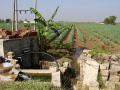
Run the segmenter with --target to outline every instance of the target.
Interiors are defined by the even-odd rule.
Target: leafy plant
[[[48,21],[46,20],[45,19],[42,15],[42,14],[37,11],[36,9],[32,8],[31,7],[31,11],[35,14],[36,18],[35,20],[38,34],[39,39],[39,43],[43,43],[41,44],[43,45],[40,44],[40,49],[42,50],[46,50],[47,49],[47,45],[49,44],[47,40],[47,36],[50,34],[49,31],[50,30],[54,30],[52,29],[56,30],[57,25],[53,20],[59,8],[58,6],[52,16]]]

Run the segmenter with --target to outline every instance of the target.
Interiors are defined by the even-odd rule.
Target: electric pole
[[[12,24],[12,31],[17,31],[18,29],[18,12],[21,12],[19,13],[24,12],[26,12],[24,13],[32,11],[30,10],[19,10],[18,7],[18,0],[13,0],[13,11]],[[37,0],[35,0],[34,8],[37,9]],[[36,22],[35,20],[34,30],[36,30]],[[36,19],[36,15],[35,14],[34,19]]]
[[[18,4],[17,0],[13,0],[13,13],[12,26],[12,31],[15,31],[16,30],[17,32],[18,28],[18,14],[17,10],[18,8]]]
[[[16,23],[16,29],[15,29],[17,32],[18,28],[18,10],[17,12],[18,8],[18,0],[16,0],[16,7],[15,12],[16,16],[15,14],[16,19],[15,17],[16,21],[15,19]]]
[[[35,0],[35,4],[34,8],[37,9],[37,0]],[[35,20],[34,30],[36,30],[36,22]],[[34,19],[36,19],[36,15],[35,14]]]
[[[16,4],[15,0],[13,2],[13,12],[12,25],[12,33],[15,29],[15,5],[16,7],[15,2]]]

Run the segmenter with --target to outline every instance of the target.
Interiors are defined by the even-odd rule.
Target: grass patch
[[[36,81],[47,82],[51,82],[51,76],[39,76],[41,77],[37,76],[33,76],[35,77],[31,77],[32,79]]]
[[[51,84],[51,82],[41,82],[33,80],[29,80],[31,81],[21,82],[0,82],[0,90],[63,90],[63,89],[55,87],[54,88]]]
[[[90,53],[92,56],[93,57],[97,57],[100,53],[104,53],[108,54],[111,53],[105,50],[103,50],[99,48],[93,48]]]

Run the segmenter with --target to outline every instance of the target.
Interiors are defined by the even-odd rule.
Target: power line
[[[22,12],[28,13],[26,12],[31,12],[31,10],[26,10],[28,9],[24,10],[18,9],[18,0],[13,0],[13,14],[12,27],[12,31],[15,31],[16,30],[17,32],[18,28],[18,11],[21,15]],[[35,3],[34,8],[37,9],[37,0],[35,0]],[[36,30],[36,26],[34,26],[34,30]],[[35,14],[34,19],[36,19],[36,15]],[[35,23],[36,25],[36,22]]]

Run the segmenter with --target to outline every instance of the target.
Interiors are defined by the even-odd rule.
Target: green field
[[[64,26],[62,28],[58,30],[60,34],[61,35],[57,35],[52,31],[48,31],[49,33],[46,38],[50,41],[50,46],[55,47],[65,48],[63,47],[66,45],[67,45],[72,48],[77,47],[81,47],[81,46],[89,49],[98,48],[109,51],[116,51],[120,50],[120,24],[114,25],[109,25],[97,23],[72,23],[74,22],[69,23],[63,22],[58,22]],[[11,25],[10,23],[6,24],[8,23],[0,23],[0,28],[7,30],[11,30]],[[25,29],[27,28],[24,23],[19,23],[18,27],[20,28],[18,29]],[[33,27],[33,25],[29,25],[32,27]],[[74,25],[73,26],[73,27],[70,26]],[[68,27],[70,28],[65,28]]]
[[[10,23],[0,22],[0,29],[7,30],[12,30],[12,23]],[[30,24],[18,23],[18,28],[19,30],[24,29],[32,29],[33,28],[33,24]]]
[[[68,26],[72,24],[76,25],[75,26],[75,29],[74,27],[68,30],[67,28],[67,30],[63,30],[61,34],[59,35],[61,36],[59,36],[53,40],[51,44],[55,45],[57,44],[61,45],[59,44],[65,44],[63,43],[67,44],[65,43],[72,45],[76,44],[77,48],[78,47],[81,45],[85,47],[86,48],[92,49],[93,48],[100,48],[104,50],[110,50],[108,51],[114,50],[112,51],[118,50],[120,49],[119,44],[120,46],[120,26],[119,24],[115,25],[108,25],[96,23],[63,23],[66,24]],[[54,37],[54,35],[53,34],[49,34],[49,36]],[[75,34],[76,33],[78,34]]]

